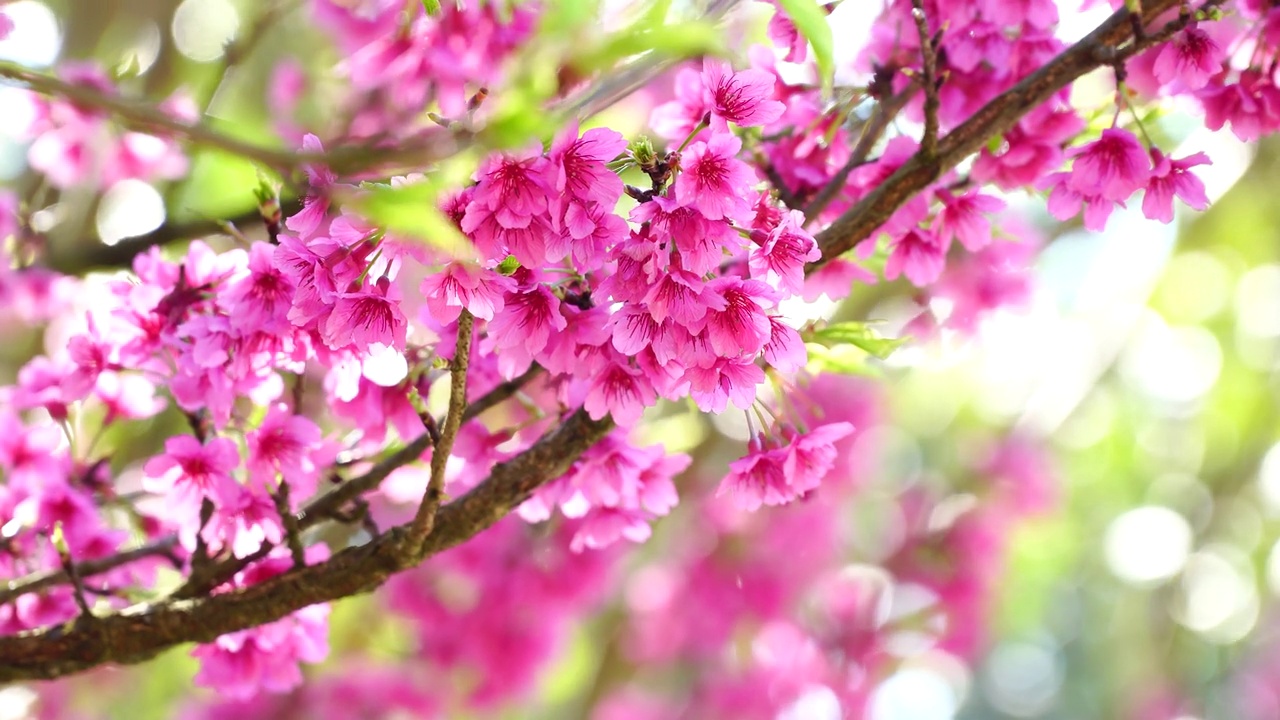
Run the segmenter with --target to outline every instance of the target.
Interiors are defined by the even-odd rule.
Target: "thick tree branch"
[[[293,570],[253,586],[202,598],[140,605],[86,623],[83,619],[11,636],[0,637],[0,682],[55,678],[78,673],[106,663],[132,664],[148,659],[173,646],[189,642],[209,643],[221,635],[272,622],[307,606],[373,591],[395,573],[416,565],[421,560],[470,539],[506,516],[539,486],[564,473],[580,454],[604,437],[614,425],[608,418],[595,422],[580,409],[519,456],[496,466],[484,483],[439,509],[433,531],[421,549],[408,544],[408,526],[399,526],[361,546],[344,549],[322,563]]]
[[[1157,43],[1163,32],[1134,39],[1131,13],[1123,8],[1114,14],[1093,32],[1060,54],[1046,65],[988,103],[963,123],[938,141],[935,154],[917,152],[891,176],[816,236],[823,255],[805,269],[812,272],[851,249],[882,225],[902,205],[968,156],[980,150],[990,139],[1006,132],[1023,116],[1083,75],[1097,68],[1126,58]],[[1144,25],[1178,4],[1179,0],[1144,0],[1141,19]],[[1186,20],[1181,17],[1170,25],[1185,24]],[[1221,0],[1210,0],[1205,6],[1218,5]]]

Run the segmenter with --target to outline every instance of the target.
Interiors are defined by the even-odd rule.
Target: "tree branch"
[[[445,467],[461,424],[466,402],[466,382],[473,332],[473,318],[470,312],[463,307],[458,318],[457,338],[454,355],[450,365],[451,382],[448,409],[439,440],[435,444],[432,455],[430,478],[417,512],[410,526],[409,542],[416,547],[430,534],[444,494]]]
[[[251,160],[288,176],[308,164],[322,164],[341,175],[362,172],[391,162],[421,166],[453,155],[474,138],[465,130],[438,130],[395,145],[355,145],[318,153],[268,147],[247,142],[218,131],[202,123],[189,123],[173,116],[150,104],[103,92],[91,87],[68,82],[56,77],[28,69],[8,61],[0,61],[0,76],[20,83],[35,92],[64,98],[77,105],[107,112],[120,124],[141,131],[183,139],[194,144],[218,149]]]
[[[823,257],[807,265],[806,272],[811,273],[851,249],[882,225],[902,205],[968,156],[980,150],[990,139],[1006,132],[1023,116],[1083,75],[1101,66],[1112,63],[1104,58],[1109,54],[1116,60],[1122,60],[1156,43],[1160,34],[1133,39],[1133,24],[1128,10],[1122,8],[1090,34],[1060,54],[1046,65],[988,103],[967,120],[938,141],[936,152],[931,157],[919,151],[881,184],[816,236]],[[1178,4],[1179,0],[1143,0],[1141,20],[1145,24]],[[1168,31],[1185,24],[1186,20],[1182,17],[1169,23]],[[1209,0],[1204,7],[1220,4],[1223,0]]]
[[[76,570],[83,580],[149,557],[162,555],[171,557],[177,544],[177,537],[170,536],[134,549],[98,559],[81,561],[76,564]],[[20,596],[68,583],[71,579],[63,569],[48,571],[21,579],[9,581],[4,589],[0,589],[0,605],[10,602]]]
[[[290,571],[253,586],[196,599],[137,605],[113,615],[96,618],[91,624],[78,619],[53,627],[0,637],[0,682],[58,678],[108,663],[131,664],[146,660],[173,646],[189,642],[209,643],[221,635],[275,621],[306,606],[373,591],[393,574],[412,566],[423,559],[470,539],[506,516],[539,486],[564,473],[582,452],[603,438],[614,427],[609,417],[595,422],[581,408],[520,455],[494,467],[487,480],[439,510],[433,531],[421,549],[408,544],[408,525],[398,526],[367,544],[341,550],[325,562]]]

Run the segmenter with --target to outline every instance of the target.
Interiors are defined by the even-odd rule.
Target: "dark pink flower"
[[[250,479],[269,489],[274,488],[277,477],[289,482],[294,497],[305,498],[314,492],[318,468],[312,458],[312,451],[319,447],[322,436],[320,429],[314,422],[303,416],[294,414],[285,406],[277,403],[272,405],[258,428],[245,434],[248,455],[246,463]]]
[[[1213,164],[1207,155],[1200,152],[1175,161],[1167,157],[1160,150],[1153,148],[1151,154],[1154,168],[1143,199],[1142,208],[1144,216],[1167,224],[1173,220],[1173,201],[1176,196],[1194,210],[1205,210],[1209,203],[1203,182],[1190,172],[1190,168],[1201,165]]]
[[[803,493],[818,487],[825,476],[831,469],[837,454],[834,443],[854,433],[854,426],[846,421],[817,426],[808,432],[795,436],[786,448],[787,452],[784,468],[785,475],[797,493]]]
[[[145,464],[143,486],[147,491],[165,496],[172,504],[183,509],[198,509],[202,499],[209,498],[217,504],[229,504],[238,498],[240,487],[230,475],[239,465],[240,457],[235,442],[226,438],[212,438],[205,445],[192,436],[182,435],[167,439],[165,446],[165,453],[152,458]]]
[[[708,287],[723,298],[722,306],[710,308],[705,321],[706,336],[716,354],[722,357],[737,357],[741,355],[756,355],[770,339],[771,331],[770,321],[764,311],[776,301],[776,292],[768,285],[759,281],[728,277],[713,280]]]
[[[776,506],[791,502],[797,494],[785,475],[789,454],[785,448],[776,448],[765,450],[759,441],[752,441],[753,449],[745,456],[729,464],[730,471],[720,484],[717,495],[731,494],[738,507],[750,512],[758,510],[762,505]]]
[[[593,374],[583,406],[592,418],[598,420],[610,413],[620,427],[630,427],[639,420],[645,408],[657,401],[654,389],[643,372],[630,366],[623,357],[617,357],[615,361],[608,363],[604,369]]]
[[[1225,52],[1210,35],[1193,24],[1178,33],[1160,49],[1153,67],[1153,72],[1157,80],[1162,84],[1177,82],[1189,89],[1196,90],[1205,87],[1213,76],[1222,71]]]
[[[749,274],[754,278],[776,283],[781,288],[794,295],[802,293],[804,289],[804,271],[806,264],[821,258],[821,252],[813,236],[803,229],[804,215],[801,211],[791,210],[783,215],[780,222],[769,233],[763,244],[752,248],[748,260]]]
[[[623,184],[618,175],[608,170],[605,164],[615,159],[626,149],[627,141],[619,132],[605,128],[594,128],[578,136],[578,126],[573,124],[558,136],[548,151],[549,184],[556,194],[552,195],[552,203],[559,209],[568,198],[604,205],[611,210],[623,192]]]
[[[427,277],[422,283],[420,288],[433,318],[443,324],[454,323],[464,307],[477,318],[492,320],[496,312],[501,311],[504,306],[504,293],[516,291],[516,283],[511,277],[502,275],[494,270],[482,268],[463,262],[453,262],[446,265],[443,270]]]
[[[718,59],[708,58],[703,63],[702,81],[706,89],[706,101],[711,113],[712,129],[717,132],[727,132],[727,121],[743,127],[766,125],[775,121],[781,116],[785,108],[782,103],[772,99],[774,76],[769,73],[758,70],[745,70],[735,73],[728,63]]]
[[[741,141],[732,134],[715,134],[706,142],[696,142],[683,154],[680,173],[674,185],[675,196],[682,205],[696,208],[707,220],[733,219],[749,217],[750,207],[741,194],[756,183],[752,171],[736,157],[741,149]]]
[[[944,206],[937,214],[937,229],[940,236],[949,240],[958,240],[968,250],[977,251],[989,244],[992,238],[991,225],[988,214],[998,212],[1006,207],[1006,203],[998,198],[976,192],[969,192],[957,196],[946,190],[937,192],[937,196]]]
[[[528,367],[534,356],[544,351],[552,334],[566,329],[567,322],[560,309],[560,302],[545,285],[538,284],[506,295],[504,308],[496,313],[489,325],[489,337],[495,349],[500,352],[499,364],[506,364],[514,376]]]
[[[396,287],[384,279],[357,292],[345,292],[336,294],[332,312],[325,321],[321,334],[330,348],[354,347],[358,353],[367,353],[373,344],[404,350],[407,332],[407,320],[395,298],[389,296],[389,288]]]
[[[1096,196],[1115,202],[1123,202],[1146,185],[1151,173],[1150,157],[1138,140],[1131,132],[1116,128],[1109,128],[1103,131],[1099,139],[1082,147],[1077,151],[1068,182],[1072,190],[1086,196]]]
[[[890,240],[890,253],[885,266],[884,275],[886,279],[895,279],[903,275],[913,284],[919,287],[931,284],[942,274],[945,264],[949,241],[931,230],[916,228]]]
[[[803,368],[807,362],[807,352],[802,339],[797,331],[774,316],[769,316],[770,338],[763,350],[763,357],[768,364],[781,372],[788,373],[796,372]]]

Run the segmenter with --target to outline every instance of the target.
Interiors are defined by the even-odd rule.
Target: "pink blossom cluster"
[[[108,113],[69,99],[56,99],[29,92],[24,95],[29,107],[16,103],[10,110],[28,121],[22,133],[30,143],[27,154],[28,164],[43,175],[51,185],[63,189],[84,185],[107,188],[121,180],[134,179],[149,181],[177,179],[185,175],[188,169],[188,161],[181,149],[173,140],[151,134],[119,129]],[[59,67],[64,81],[107,95],[114,95],[118,92],[114,82],[97,66],[84,63],[68,63]],[[197,110],[189,98],[176,94],[162,105],[162,110],[178,120],[190,122],[196,118]]]

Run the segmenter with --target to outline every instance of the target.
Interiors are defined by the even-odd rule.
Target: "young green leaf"
[[[886,359],[899,347],[906,343],[910,338],[883,338],[865,322],[850,321],[829,325],[820,329],[811,331],[806,338],[807,342],[821,345],[828,348],[852,345],[882,360]]]

